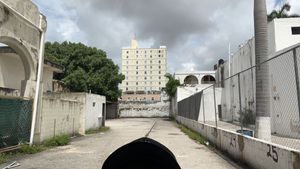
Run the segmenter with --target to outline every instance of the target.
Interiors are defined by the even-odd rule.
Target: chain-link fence
[[[11,146],[17,145],[20,143],[29,142],[32,116],[32,100],[28,99],[20,98],[12,98],[0,97],[0,149],[3,148]]]
[[[178,102],[178,115],[203,123],[225,129],[237,132],[262,139],[266,139],[267,137],[263,138],[258,134],[262,132],[265,135],[270,135],[268,141],[288,147],[300,150],[300,85],[299,81],[300,65],[300,46],[287,49],[260,64],[238,72],[231,76],[227,75],[221,80],[190,97]],[[256,78],[256,72],[262,71],[261,78]],[[261,92],[256,94],[256,87],[262,88]],[[195,102],[196,95],[198,96]]]

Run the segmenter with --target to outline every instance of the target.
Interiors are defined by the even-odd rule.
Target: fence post
[[[300,107],[299,103],[300,99],[300,93],[299,78],[299,74],[297,61],[296,50],[294,47],[293,52],[294,65],[295,73],[296,86],[297,94],[297,99],[299,116],[300,118]]]
[[[241,132],[242,135],[243,133],[243,118],[244,118],[242,110],[241,94],[240,77],[240,73],[238,73],[238,86],[239,100],[239,104],[240,118]]]
[[[205,125],[205,108],[204,95],[204,90],[203,93],[203,121]]]
[[[53,133],[54,131],[53,136],[54,138],[56,134],[56,119],[54,119],[54,128],[53,126],[54,130]]]
[[[216,102],[215,89],[215,84],[213,84],[213,91],[214,99],[214,103],[215,117],[215,121],[216,127],[218,127],[217,118],[217,113],[216,106]]]

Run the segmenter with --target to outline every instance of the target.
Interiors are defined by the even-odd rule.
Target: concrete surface
[[[107,121],[105,124],[111,128],[109,132],[90,135],[85,137],[75,138],[71,144],[67,146],[56,148],[40,153],[33,155],[29,155],[22,157],[19,159],[13,159],[9,162],[16,160],[21,166],[17,168],[28,169],[52,169],[56,168],[63,169],[100,169],[106,158],[115,150],[121,146],[134,140],[144,136],[151,128],[155,121],[157,121],[155,126],[149,136],[150,137],[160,142],[170,149],[175,155],[182,169],[199,169],[204,168],[217,169],[238,168],[231,162],[225,160],[215,153],[206,147],[198,144],[191,140],[175,126],[172,122],[161,119],[149,119],[138,118],[134,119],[120,119]],[[0,164],[0,168],[2,168],[8,164]]]
[[[220,150],[224,151],[228,157],[232,157],[239,161],[247,164],[253,168],[262,169],[299,169],[300,165],[300,151],[295,150],[276,144],[244,135],[238,134],[237,132],[228,130],[222,128],[218,124],[218,128],[189,119],[183,117],[177,116],[176,119],[178,122],[186,126],[199,133],[206,138]]]

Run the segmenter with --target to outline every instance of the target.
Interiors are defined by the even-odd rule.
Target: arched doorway
[[[18,93],[17,97],[18,96],[24,96],[25,91],[27,86],[26,83],[29,80],[35,80],[35,68],[33,59],[31,55],[28,51],[26,47],[19,41],[13,38],[1,36],[0,39],[0,87],[6,91],[11,92]]]
[[[203,76],[201,80],[201,84],[214,84],[216,82],[215,78],[211,75],[207,75]]]
[[[191,75],[187,76],[184,80],[184,84],[193,85],[199,84],[198,78],[197,77],[193,75]]]

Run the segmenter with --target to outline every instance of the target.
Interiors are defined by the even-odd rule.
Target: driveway
[[[74,139],[70,145],[51,149],[37,154],[24,156],[16,160],[21,166],[15,169],[56,169],[54,168],[62,169],[100,169],[106,158],[115,150],[123,145],[146,135],[155,123],[154,127],[149,134],[149,137],[163,144],[171,150],[177,158],[178,162],[182,169],[199,169],[203,168],[218,169],[230,169],[239,168],[236,164],[229,160],[225,160],[220,156],[206,147],[197,143],[190,139],[176,127],[174,123],[163,119],[149,119],[137,118],[133,119],[126,119],[108,120],[105,124],[111,128],[107,133],[100,133]],[[8,163],[0,165],[1,169],[9,163]]]

